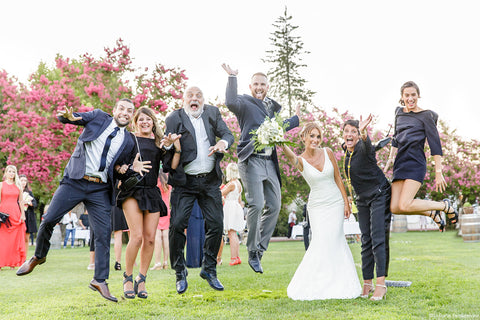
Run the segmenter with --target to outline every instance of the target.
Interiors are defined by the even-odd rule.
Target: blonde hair
[[[22,188],[18,173],[16,166],[12,165],[7,165],[7,166],[4,171],[3,180],[4,182],[6,178],[5,174],[6,172],[9,168],[10,168],[14,170],[15,171],[14,184],[16,185],[20,192],[23,192],[23,188]]]
[[[315,129],[316,129],[319,131],[321,138],[322,142],[323,140],[323,136],[322,131],[320,126],[317,122],[313,121],[311,122],[307,122],[302,129],[300,133],[300,135],[302,139],[303,143],[304,138],[309,134]]]
[[[229,181],[233,179],[239,179],[240,176],[239,175],[238,165],[235,163],[229,163],[226,169],[226,177],[227,181]]]

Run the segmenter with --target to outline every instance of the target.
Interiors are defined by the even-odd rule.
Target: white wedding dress
[[[350,299],[358,297],[361,293],[361,288],[351,252],[347,244],[343,230],[344,214],[344,202],[339,189],[334,180],[334,168],[324,147],[325,161],[323,171],[318,170],[302,158],[303,169],[301,173],[311,189],[307,206],[312,236],[310,244],[287,289],[287,294],[292,300]]]

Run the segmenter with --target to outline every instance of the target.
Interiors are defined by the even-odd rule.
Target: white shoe
[[[376,283],[376,287],[381,287],[385,288],[385,292],[382,296],[378,297],[373,296],[369,299],[372,301],[379,301],[385,299],[386,299],[387,287],[385,285],[377,284]]]
[[[155,263],[155,265],[149,270],[158,270],[162,269],[163,265],[162,263]]]
[[[95,268],[95,264],[90,264],[87,266],[87,270],[94,270]]]

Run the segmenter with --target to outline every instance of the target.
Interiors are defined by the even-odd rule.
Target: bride
[[[299,170],[311,189],[308,201],[307,208],[309,215],[312,237],[310,244],[287,289],[287,296],[295,300],[351,299],[359,296],[361,292],[361,287],[351,253],[346,241],[343,230],[343,221],[350,216],[351,211],[348,203],[346,193],[332,149],[319,147],[322,140],[321,130],[318,124],[314,122],[306,123],[300,134],[305,146],[305,150],[300,156],[296,156],[288,146],[281,146],[290,162]]]

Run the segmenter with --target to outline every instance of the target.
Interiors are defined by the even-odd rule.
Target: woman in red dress
[[[26,258],[25,237],[26,228],[25,221],[25,216],[22,203],[23,202],[22,189],[16,167],[12,165],[8,165],[5,170],[3,180],[0,184],[0,212],[5,213],[9,215],[10,226],[8,227],[4,224],[0,224],[0,268],[7,267],[13,268],[22,265]]]

